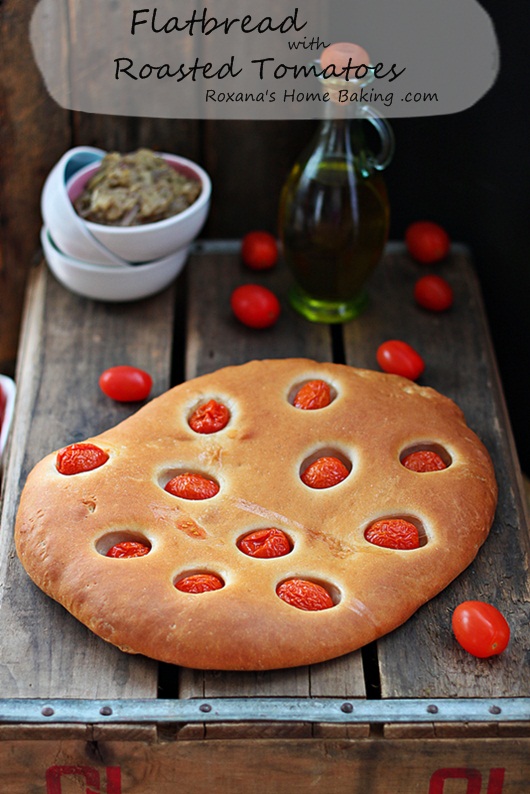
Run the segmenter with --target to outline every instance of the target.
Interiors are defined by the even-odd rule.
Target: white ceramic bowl
[[[89,263],[116,266],[128,266],[125,262],[106,248],[97,238],[93,237],[82,218],[77,214],[67,194],[66,183],[71,180],[75,173],[88,165],[97,166],[105,153],[103,150],[90,147],[77,147],[65,153],[51,171],[46,179],[41,196],[41,213],[45,224],[50,230],[56,244],[65,254]]]
[[[184,266],[190,246],[184,247],[166,257],[143,264],[125,267],[100,266],[78,260],[63,253],[54,242],[47,227],[41,229],[41,242],[45,257],[52,272],[62,284],[73,292],[92,299],[113,302],[131,301],[150,296],[162,290],[172,282]]]
[[[209,211],[211,192],[211,181],[206,172],[194,162],[179,156],[164,153],[160,155],[171,166],[186,176],[198,179],[201,184],[201,193],[194,203],[177,215],[152,223],[127,227],[111,226],[85,221],[86,227],[93,237],[106,247],[106,249],[124,260],[134,263],[147,262],[167,256],[187,246],[197,237],[205,222]],[[79,170],[68,182],[67,192],[71,202],[75,201],[82,192],[86,183],[98,167],[97,162]]]

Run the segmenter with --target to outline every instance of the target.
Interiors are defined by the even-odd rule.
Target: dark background
[[[530,386],[530,265],[528,184],[530,175],[528,89],[528,23],[530,7],[526,2],[503,3],[490,0],[482,3],[493,19],[500,47],[501,65],[499,77],[493,87],[474,107],[455,115],[435,118],[395,120],[393,124],[397,142],[396,157],[386,173],[392,204],[391,237],[399,238],[410,220],[426,216],[436,220],[446,227],[453,239],[463,241],[470,247],[482,287],[492,334],[522,466],[530,474],[530,424],[528,413]]]
[[[525,0],[483,0],[482,5],[492,18],[500,45],[501,69],[495,85],[474,107],[453,116],[391,120],[397,143],[395,158],[385,174],[391,201],[391,239],[402,239],[407,224],[416,219],[434,219],[448,230],[453,240],[469,245],[482,288],[522,468],[530,475],[530,435],[526,409],[530,390],[530,358],[528,354],[530,290],[527,181],[530,175],[527,96],[529,3]],[[293,162],[316,128],[313,122],[248,122],[141,119],[91,115],[59,109],[47,94],[33,60],[27,31],[35,0],[0,0],[0,371],[11,374],[14,370],[24,291],[30,267],[39,259],[40,191],[47,174],[65,150],[76,145],[93,145],[125,152],[142,145],[187,156],[203,165],[211,175],[214,188],[212,209],[204,235],[225,238],[236,237],[255,227],[275,231],[279,192]],[[215,11],[215,0],[208,4]]]

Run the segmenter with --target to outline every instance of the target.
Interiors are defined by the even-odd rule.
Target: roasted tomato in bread
[[[331,390],[329,384],[322,380],[316,379],[308,382],[301,386],[294,397],[293,404],[295,407],[303,410],[314,410],[323,408],[330,404],[331,400]]]
[[[322,585],[306,580],[297,578],[293,578],[282,583],[277,587],[276,592],[278,597],[290,605],[302,610],[309,611],[318,611],[327,609],[335,606],[330,594]]]
[[[215,574],[202,573],[188,576],[176,582],[175,586],[178,591],[195,594],[218,590],[223,588],[224,584],[223,580]]]
[[[202,434],[209,434],[217,432],[226,426],[230,418],[230,410],[223,404],[211,399],[197,408],[192,414],[189,420],[190,427],[196,432]]]
[[[165,489],[166,491],[174,496],[192,500],[199,500],[211,498],[217,494],[219,490],[218,483],[197,473],[190,472],[186,472],[177,475],[167,482]]]
[[[334,456],[323,456],[315,461],[307,467],[301,475],[301,479],[307,486],[317,489],[322,489],[331,487],[341,482],[348,476],[349,472],[344,463]]]
[[[56,467],[59,472],[64,475],[72,475],[92,470],[101,466],[108,460],[109,456],[106,452],[99,447],[91,443],[86,442],[72,444],[59,450],[56,457]]]

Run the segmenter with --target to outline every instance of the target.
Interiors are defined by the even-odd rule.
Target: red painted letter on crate
[[[48,768],[46,772],[46,794],[62,794],[61,783],[61,778],[68,776],[73,776],[84,777],[86,784],[86,789],[85,794],[121,794],[121,773],[119,767],[106,767],[106,793],[100,788],[100,775],[97,769],[91,767],[76,765],[57,765]]]
[[[436,771],[432,776],[430,781],[429,794],[443,794],[444,790],[445,781],[451,779],[459,779],[467,781],[465,792],[463,790],[462,794],[481,794],[482,790],[482,778],[481,774],[478,770],[471,768],[443,768]],[[485,794],[502,794],[505,770],[502,768],[495,768],[490,770],[487,789]]]

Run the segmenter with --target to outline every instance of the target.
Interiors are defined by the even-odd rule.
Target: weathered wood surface
[[[97,379],[103,368],[129,359],[153,373],[155,394],[180,380],[253,358],[301,356],[374,367],[377,343],[392,336],[404,337],[426,357],[427,369],[420,382],[437,387],[462,404],[469,422],[486,443],[494,459],[501,492],[498,513],[490,538],[474,564],[447,591],[420,610],[407,624],[372,647],[325,664],[291,670],[241,674],[181,670],[160,666],[161,697],[273,696],[400,697],[530,696],[530,674],[526,663],[528,610],[527,535],[517,468],[475,277],[466,255],[454,252],[442,270],[455,289],[455,308],[443,316],[427,314],[413,304],[410,290],[418,269],[398,250],[390,249],[371,283],[372,305],[362,317],[341,329],[306,323],[286,303],[288,276],[282,265],[270,272],[256,273],[245,269],[239,260],[237,243],[205,243],[192,257],[176,287],[149,300],[128,305],[95,303],[69,294],[44,270],[37,273],[30,296],[18,377],[19,395],[11,452],[6,469],[2,527],[0,642],[3,697],[156,697],[156,665],[142,658],[126,656],[94,637],[29,582],[15,556],[11,537],[19,491],[30,466],[46,453],[70,441],[95,434],[125,417],[134,408],[112,404],[98,392]],[[500,605],[512,624],[513,638],[509,650],[495,661],[477,661],[457,647],[450,632],[450,614],[455,604],[467,597],[487,598]],[[282,300],[282,314],[275,327],[255,332],[237,323],[228,307],[231,289],[244,282],[258,282],[275,290]],[[352,734],[356,728],[292,725],[298,736]],[[221,736],[221,726],[190,726],[189,736]],[[253,726],[253,735],[271,735],[271,726]],[[226,732],[237,735],[237,729],[229,725]]]
[[[419,383],[432,386],[456,400],[464,410],[468,423],[482,438],[494,460],[500,491],[499,507],[490,538],[473,565],[450,588],[419,611],[406,625],[377,643],[380,686],[382,697],[460,697],[529,696],[530,672],[526,663],[530,598],[528,578],[528,532],[518,469],[477,280],[464,249],[457,249],[437,271],[449,280],[455,292],[455,306],[445,314],[432,314],[415,305],[411,295],[415,279],[426,272],[408,258],[399,246],[392,246],[370,282],[371,303],[365,314],[343,328],[344,348],[341,352],[340,329],[333,329],[334,344],[328,327],[305,323],[285,302],[279,324],[263,333],[251,334],[236,323],[229,311],[229,297],[233,288],[244,281],[268,285],[285,298],[289,278],[283,268],[264,274],[251,273],[232,255],[206,255],[189,270],[190,294],[186,375],[191,377],[230,363],[241,363],[251,358],[298,355],[324,360],[341,359],[354,366],[376,368],[375,351],[383,340],[397,337],[409,341],[424,357],[428,365]],[[499,658],[484,661],[469,656],[454,642],[449,619],[456,604],[468,598],[486,599],[498,605],[511,623],[513,637],[508,651]],[[283,694],[287,672],[269,673],[259,686],[253,675],[217,673],[211,676],[186,670],[184,695]],[[307,693],[353,697],[363,695],[351,673],[352,657],[310,668]],[[300,695],[300,677],[295,677],[293,694]],[[271,679],[278,682],[279,689],[266,691]]]
[[[530,593],[528,549],[529,538],[524,496],[511,433],[477,279],[464,250],[459,249],[435,270],[452,284],[455,296],[454,305],[448,313],[435,314],[417,307],[411,298],[415,280],[425,272],[398,248],[375,274],[371,284],[373,300],[362,320],[345,326],[346,362],[354,366],[374,367],[374,351],[382,341],[396,336],[411,343],[426,360],[426,370],[418,382],[432,387],[454,399],[464,412],[468,423],[484,442],[493,459],[499,487],[499,503],[496,518],[489,538],[472,565],[455,583],[423,608],[398,631],[377,643],[383,697],[459,697],[464,693],[478,697],[527,696],[530,692],[530,672],[527,661],[530,612]],[[485,600],[495,604],[503,612],[513,629],[509,650],[500,658],[478,661],[460,649],[451,634],[450,617],[457,604],[467,599]]]
[[[58,741],[50,740],[0,743],[0,788],[10,794],[25,794],[35,791],[51,794],[92,791],[96,794],[172,794],[178,789],[201,794],[251,794],[276,794],[280,791],[302,794],[317,792],[332,794],[442,794],[466,792],[470,794],[522,794],[527,791],[530,778],[530,739],[474,739],[368,740],[237,740],[202,742],[160,742],[153,744],[135,741]]]
[[[48,452],[102,431],[128,416],[135,408],[105,399],[98,386],[98,373],[115,364],[130,362],[149,370],[154,380],[153,395],[167,390],[170,377],[173,308],[173,291],[128,306],[93,302],[77,297],[63,289],[44,269],[37,272],[28,296],[25,328],[17,378],[18,399],[11,443],[10,461],[6,468],[1,526],[0,593],[0,632],[3,638],[0,649],[0,688],[6,697],[94,697],[99,693],[104,697],[154,697],[157,685],[156,665],[152,661],[122,654],[112,646],[100,641],[30,583],[15,554],[12,535],[20,488],[33,465]]]

